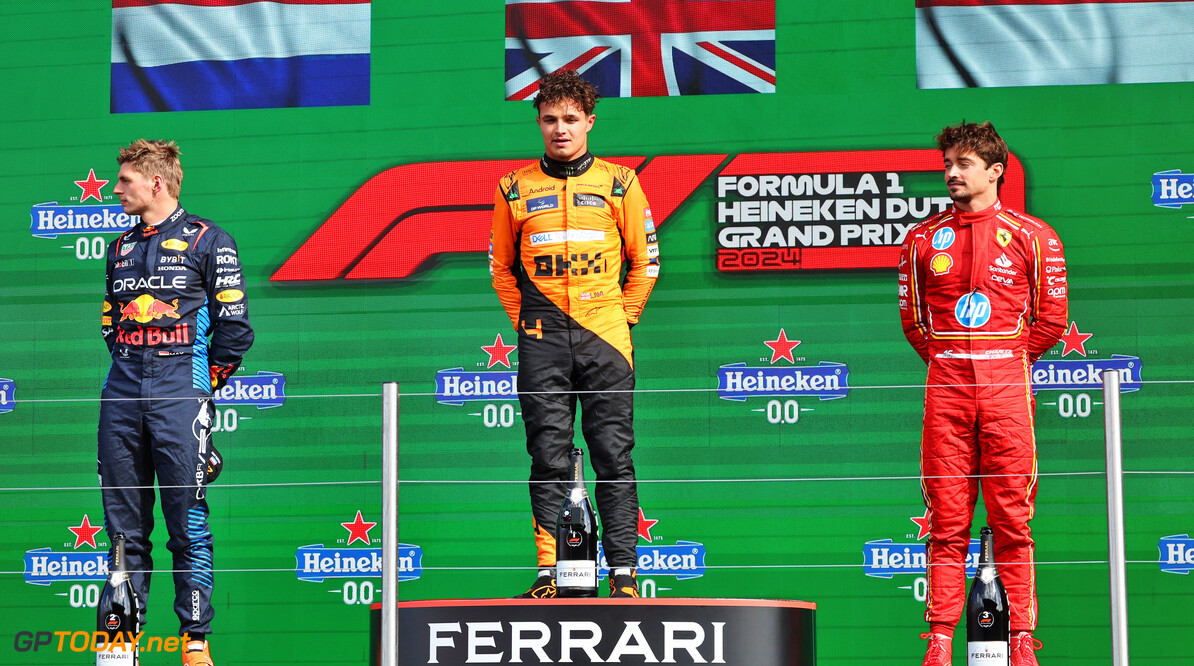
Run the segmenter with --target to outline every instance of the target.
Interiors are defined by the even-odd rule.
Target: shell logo
[[[222,291],[216,294],[216,299],[221,302],[227,303],[231,303],[239,301],[244,297],[244,293],[240,290],[233,289]]]
[[[942,275],[948,273],[951,268],[953,263],[952,258],[948,253],[940,253],[932,258],[930,264],[930,268],[935,275]]]
[[[170,250],[179,251],[185,251],[189,246],[188,242],[177,239],[172,239],[174,238],[165,240],[161,244],[162,247]]]
[[[112,310],[112,306],[110,302],[104,301],[103,306],[102,312],[105,313],[109,312]]]

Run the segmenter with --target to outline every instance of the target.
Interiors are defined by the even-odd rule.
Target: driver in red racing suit
[[[1059,340],[1067,321],[1067,276],[1063,247],[1054,230],[1041,220],[1001,206],[997,192],[1007,160],[1007,146],[989,123],[946,127],[936,140],[944,155],[946,183],[956,206],[924,221],[909,231],[902,248],[898,274],[900,312],[905,336],[928,365],[921,458],[923,495],[929,514],[928,583],[925,618],[930,625],[926,666],[949,664],[950,638],[961,616],[965,595],[965,571],[973,512],[980,486],[994,536],[995,556],[1008,592],[1013,635],[1011,665],[1035,664],[1037,610],[1031,529],[1037,480],[1031,365]]]
[[[594,121],[595,90],[574,72],[562,69],[545,77],[535,103],[547,153],[539,160],[502,178],[497,189],[490,248],[490,271],[500,302],[519,335],[518,392],[532,464],[530,489],[540,576],[523,597],[555,597],[555,527],[566,484],[568,476],[576,400],[580,401],[582,430],[598,482],[595,497],[602,525],[601,539],[610,569],[611,597],[637,597],[636,566],[638,499],[632,458],[634,365],[630,327],[637,322],[659,273],[658,247],[651,212],[634,171],[596,158],[587,151],[587,133]],[[622,285],[623,256],[630,266]]]

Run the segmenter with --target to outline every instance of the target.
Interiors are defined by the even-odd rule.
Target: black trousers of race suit
[[[602,530],[601,541],[609,567],[636,567],[638,498],[631,452],[634,446],[633,407],[634,370],[622,352],[591,330],[585,328],[556,308],[526,309],[520,315],[518,382],[519,397],[527,438],[527,449],[532,459],[529,489],[536,526],[553,535],[570,476],[570,453],[574,446],[574,424],[577,399],[581,407],[581,426],[589,458],[597,480],[595,498]],[[624,319],[615,325],[626,326]]]
[[[117,347],[102,397],[98,436],[99,471],[105,516],[105,525],[109,538],[118,533],[126,535],[126,561],[134,588],[140,600],[142,626],[153,566],[150,538],[154,523],[155,475],[160,488],[162,510],[168,530],[175,591],[175,609],[180,621],[180,634],[210,633],[213,552],[203,475],[214,413],[210,390],[197,387],[210,382],[206,359],[194,364],[190,353],[161,357],[156,350]]]

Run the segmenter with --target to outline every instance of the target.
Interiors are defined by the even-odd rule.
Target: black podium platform
[[[757,666],[810,666],[816,663],[815,636],[815,604],[801,601],[685,598],[623,599],[588,599],[517,600],[513,599],[412,601],[399,603],[399,664],[441,664],[448,666],[475,664],[593,664],[624,663],[726,664]]]

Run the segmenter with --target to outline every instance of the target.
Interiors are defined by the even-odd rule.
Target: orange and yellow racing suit
[[[555,564],[554,527],[568,476],[576,403],[580,400],[582,431],[597,480],[621,483],[598,483],[595,497],[603,528],[602,541],[610,568],[636,566],[638,499],[632,458],[634,365],[630,326],[637,323],[659,273],[659,251],[651,212],[634,170],[586,155],[566,164],[546,157],[502,178],[497,188],[489,257],[493,287],[519,336],[518,391],[532,464],[530,491],[540,567]]]

